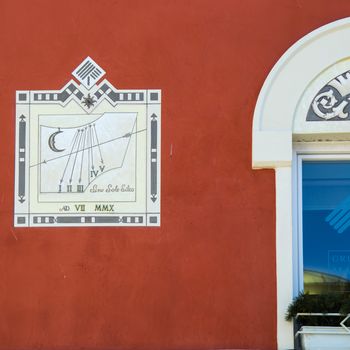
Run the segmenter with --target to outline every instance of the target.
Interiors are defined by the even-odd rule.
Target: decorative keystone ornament
[[[348,71],[338,76],[329,82],[321,89],[313,100],[309,109],[306,120],[309,121],[342,120],[350,120],[350,108],[349,104],[350,98],[350,71]]]

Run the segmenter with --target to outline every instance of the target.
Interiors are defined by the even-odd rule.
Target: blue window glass
[[[313,294],[325,293],[330,291],[339,292],[350,292],[350,161],[304,161],[302,163],[302,194],[303,236],[304,291]]]

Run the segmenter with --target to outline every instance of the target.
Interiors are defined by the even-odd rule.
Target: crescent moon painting
[[[57,131],[50,135],[49,139],[48,140],[48,145],[50,149],[54,152],[62,152],[66,149],[57,149],[55,146],[55,137],[59,134],[63,132],[59,128],[58,131]]]

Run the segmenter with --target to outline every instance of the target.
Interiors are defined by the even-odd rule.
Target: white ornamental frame
[[[276,266],[277,288],[277,339],[278,349],[290,349],[294,347],[293,325],[285,320],[285,313],[288,305],[295,295],[295,271],[297,267],[295,263],[295,237],[296,223],[293,214],[293,202],[296,189],[293,185],[293,144],[298,143],[298,148],[311,143],[321,145],[327,144],[339,148],[339,142],[347,147],[350,139],[350,122],[345,120],[334,120],[306,121],[307,113],[313,100],[319,91],[329,82],[336,77],[350,70],[350,18],[346,18],[324,26],[308,34],[291,47],[279,60],[269,74],[260,92],[254,113],[252,136],[252,165],[254,169],[275,169],[276,179]]]
[[[100,226],[160,226],[161,124],[161,90],[118,90],[105,79],[101,80],[106,72],[88,56],[72,73],[78,82],[72,79],[61,90],[35,91],[17,91],[16,96],[15,204],[14,223],[15,227]]]

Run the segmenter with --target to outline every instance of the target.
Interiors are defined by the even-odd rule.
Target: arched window
[[[277,63],[268,76],[260,93],[254,114],[252,160],[253,168],[274,168],[276,176],[276,262],[277,284],[277,340],[279,349],[288,349],[293,347],[293,332],[292,325],[284,320],[285,312],[293,297],[301,290],[305,289],[314,292],[321,293],[328,288],[346,288],[344,283],[348,278],[346,270],[346,259],[350,259],[350,217],[350,148],[350,48],[344,41],[350,37],[350,19],[346,18],[322,27],[307,35],[290,48]]]

